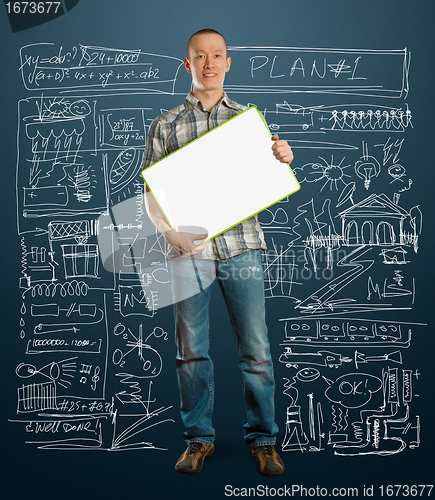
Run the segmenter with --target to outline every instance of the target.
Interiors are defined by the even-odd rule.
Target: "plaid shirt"
[[[148,133],[142,169],[146,168],[169,154],[182,147],[241,112],[248,108],[233,101],[224,93],[223,97],[211,112],[204,109],[201,102],[189,93],[184,103],[156,118],[152,123]],[[204,259],[224,260],[242,253],[248,250],[267,249],[264,237],[257,215],[255,215],[221,234],[208,242],[205,250],[194,255],[195,258]],[[167,255],[172,258],[179,255],[172,247]]]

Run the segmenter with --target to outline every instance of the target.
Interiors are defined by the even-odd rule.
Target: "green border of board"
[[[170,156],[187,147],[203,137],[219,128],[224,126],[232,120],[252,109],[255,109],[261,118],[267,130],[271,137],[273,136],[263,116],[255,106],[251,106],[229,119],[224,123],[215,127],[209,131],[185,145],[142,170],[141,175],[145,183],[154,197],[159,207],[171,228],[175,230],[169,219],[163,210],[145,178],[144,172],[153,167]],[[300,185],[289,164],[287,165],[297,184],[298,188],[263,208],[246,217],[240,221],[218,233],[204,240],[202,243],[207,242],[241,223],[266,209],[298,191],[300,190]]]

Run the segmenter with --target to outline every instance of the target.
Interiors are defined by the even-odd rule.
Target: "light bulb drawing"
[[[380,165],[378,161],[372,156],[368,155],[368,150],[367,146],[363,141],[362,146],[363,152],[363,156],[355,164],[355,171],[356,175],[364,181],[364,186],[367,191],[370,186],[371,180],[379,175],[380,171]]]

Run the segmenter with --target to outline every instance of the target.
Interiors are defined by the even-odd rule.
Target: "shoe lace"
[[[264,454],[269,457],[271,457],[273,455],[273,451],[274,447],[271,445],[265,445],[264,448]]]
[[[191,443],[190,442],[189,448],[188,455],[194,455],[202,450],[202,446],[201,443],[195,442]]]

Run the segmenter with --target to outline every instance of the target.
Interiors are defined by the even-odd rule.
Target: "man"
[[[175,312],[177,356],[176,365],[181,401],[181,415],[185,428],[184,436],[188,446],[176,464],[176,471],[193,474],[202,470],[204,459],[213,453],[215,432],[212,426],[213,394],[213,367],[209,354],[208,309],[212,284],[217,280],[224,296],[233,328],[239,363],[243,378],[247,421],[244,427],[245,439],[256,459],[259,472],[265,475],[276,475],[284,472],[284,464],[274,448],[278,428],[274,420],[274,375],[265,320],[264,285],[260,251],[266,249],[264,236],[256,215],[205,243],[197,244],[197,240],[204,240],[208,235],[172,230],[151,193],[146,193],[146,206],[150,219],[169,244],[169,265]],[[246,109],[228,98],[223,89],[225,75],[231,64],[224,37],[214,30],[201,30],[189,38],[184,66],[191,75],[193,89],[182,104],[158,117],[150,126],[143,164],[145,168]],[[290,163],[294,158],[288,143],[274,136],[273,153],[280,162]],[[218,176],[220,172],[210,172],[210,176]]]

